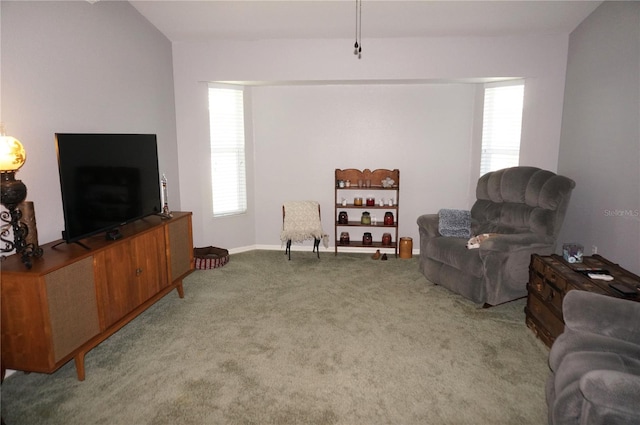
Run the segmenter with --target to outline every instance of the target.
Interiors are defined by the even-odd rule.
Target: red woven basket
[[[194,248],[195,269],[204,270],[221,267],[228,263],[229,259],[229,255],[228,250],[211,246],[207,247],[199,248]]]

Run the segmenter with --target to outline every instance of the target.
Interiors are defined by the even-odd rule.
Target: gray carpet
[[[195,272],[185,280],[185,298],[181,300],[174,291],[86,355],[86,381],[78,382],[72,361],[52,375],[15,373],[2,384],[2,415],[7,425],[32,424],[137,424],[364,424],[542,424],[547,421],[544,394],[548,351],[524,324],[524,299],[485,310],[442,288],[429,283],[418,271],[417,259],[372,260],[369,255],[323,251],[319,260],[310,252],[294,251],[290,262],[281,251],[256,251],[232,255],[229,263],[220,269]]]

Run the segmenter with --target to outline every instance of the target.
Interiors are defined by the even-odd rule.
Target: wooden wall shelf
[[[381,169],[372,170],[366,169],[362,170],[354,169],[336,169],[335,174],[334,225],[335,255],[337,255],[339,248],[351,247],[383,249],[393,249],[396,256],[398,255],[398,226],[400,183],[399,170]],[[391,244],[382,244],[380,235],[375,235],[372,244],[363,244],[362,239],[364,232],[379,233],[383,232],[392,234]],[[361,196],[364,203],[368,195],[385,198],[385,205],[379,205],[379,199],[375,199],[375,205],[354,205],[354,197]],[[382,212],[381,216],[373,220],[371,224],[361,224],[360,218],[363,211],[371,211]],[[357,227],[363,231],[350,236],[349,244],[340,242],[340,235],[341,231],[353,230]],[[384,212],[391,212],[394,217],[394,225],[384,225]],[[347,223],[340,223],[338,218],[341,211],[346,211],[350,218]],[[394,180],[394,185],[390,187],[383,187],[382,182],[388,177]],[[338,187],[338,180],[344,182],[349,181],[350,187]],[[358,187],[358,181],[370,182],[369,187]],[[393,198],[393,205],[388,205],[388,198]],[[343,198],[347,201],[346,205],[341,204]]]

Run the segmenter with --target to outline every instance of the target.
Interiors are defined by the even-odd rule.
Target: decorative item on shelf
[[[563,257],[567,262],[572,263],[582,263],[584,249],[581,244],[573,243],[564,243],[563,246]]]
[[[390,198],[388,202],[389,207],[390,206],[394,206],[394,199],[392,198]]]
[[[346,198],[342,198],[342,203],[341,201],[342,206],[347,206],[347,202]]]
[[[355,197],[354,200],[354,206],[362,206],[363,204],[363,198],[361,197]]]
[[[365,182],[366,187],[369,188],[371,187],[371,181],[370,179],[366,179]]]
[[[341,224],[348,224],[348,215],[346,211],[341,211],[339,214],[338,219],[338,223]]]
[[[384,206],[384,200],[382,197],[379,201],[379,204],[377,204],[381,207]]]
[[[387,177],[381,181],[381,184],[383,188],[392,188],[395,183],[395,181],[389,177]]]
[[[386,212],[384,216],[384,225],[393,225],[394,223],[394,216],[392,212]]]
[[[371,197],[367,197],[366,200],[366,205],[369,206],[375,206],[375,198]]]
[[[0,127],[0,201],[8,210],[0,212],[0,219],[7,224],[2,226],[0,233],[0,240],[4,243],[4,247],[0,248],[0,252],[9,252],[14,250],[28,269],[32,267],[32,257],[40,257],[44,251],[34,243],[28,242],[29,228],[22,220],[23,212],[19,205],[25,200],[27,193],[26,185],[21,181],[15,179],[15,174],[26,161],[26,153],[21,143],[17,139],[4,135],[4,129]],[[13,240],[7,239],[10,230],[13,230]],[[32,222],[35,226],[35,216]]]
[[[365,232],[363,235],[363,239],[362,241],[363,245],[372,245],[372,234],[369,232]]]
[[[358,182],[358,187],[361,188],[364,186],[363,180],[361,179],[359,179]]]
[[[350,237],[348,232],[341,232],[340,237],[340,244],[349,244],[350,242]]]
[[[18,207],[22,213],[22,219],[21,221],[27,225],[28,231],[25,239],[28,246],[30,245],[35,247],[39,247],[36,220],[34,203],[31,201],[23,201]]]
[[[401,237],[399,243],[399,257],[403,259],[407,259],[412,258],[412,253],[413,245],[412,238],[410,237]]]
[[[370,225],[371,223],[371,218],[370,213],[365,211],[365,212],[362,213],[361,220],[361,224],[366,225]]]
[[[346,180],[345,182],[345,186],[346,188],[350,188],[351,184],[350,180]]]
[[[172,218],[173,216],[169,208],[168,203],[168,198],[167,179],[164,173],[161,179],[161,184],[162,192],[161,190],[162,204],[162,212],[161,216],[166,219],[168,218]]]
[[[385,245],[391,245],[392,241],[392,237],[390,233],[383,233],[382,238],[382,244]]]
[[[338,187],[340,188],[344,188],[345,186],[345,182],[342,180],[338,180]]]

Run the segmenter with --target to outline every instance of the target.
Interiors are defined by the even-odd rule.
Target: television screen
[[[110,231],[123,224],[161,211],[161,200],[156,135],[148,134],[94,134],[56,133],[56,142],[65,226],[62,238],[67,242],[74,242],[97,233]]]

